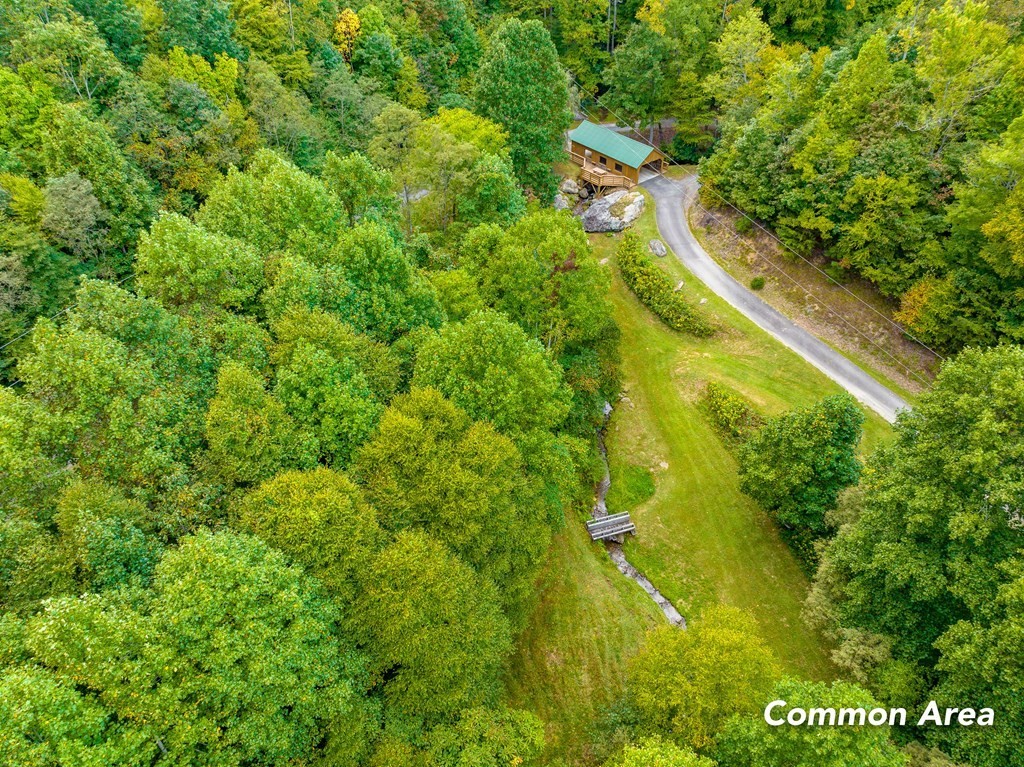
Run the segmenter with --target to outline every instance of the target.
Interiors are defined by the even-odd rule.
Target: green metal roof
[[[610,129],[592,123],[584,120],[578,127],[569,132],[570,139],[592,150],[634,168],[639,168],[651,153],[655,150],[650,146],[622,135]]]

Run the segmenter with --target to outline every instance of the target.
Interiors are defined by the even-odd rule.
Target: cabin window
[[[615,163],[615,170],[619,172],[623,171],[623,166],[619,163]]]
[[[607,158],[599,155],[599,160],[600,164],[605,165],[607,165]]]

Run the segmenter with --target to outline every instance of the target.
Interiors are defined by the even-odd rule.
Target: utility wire
[[[876,342],[823,300],[818,297],[746,240],[728,224],[711,212],[694,198],[693,203],[729,231],[734,237],[760,256],[771,266],[814,300],[820,303],[855,332],[914,377],[926,384],[931,383]],[[791,248],[762,226],[715,191],[706,187],[700,187],[709,191],[777,242],[831,281],[890,325],[941,360],[945,359],[942,355],[929,347],[904,328],[866,302],[803,256]],[[594,95],[594,100],[602,106],[621,124],[630,125],[598,97]],[[689,198],[689,191],[676,181],[662,174],[664,178],[678,188]],[[668,154],[659,149],[668,160],[670,165],[685,167]],[[600,122],[582,103],[578,106],[588,117]],[[641,137],[641,141],[655,149],[659,148],[636,131],[632,131]],[[623,138],[617,131],[611,131],[616,137]],[[570,73],[571,78],[579,89],[579,84]]]
[[[20,341],[35,330],[33,327],[28,330],[15,336],[2,346],[0,346],[0,351],[2,351],[16,341]],[[62,314],[75,308],[79,304],[73,303],[60,309],[56,314],[46,317],[48,319],[55,319]],[[131,273],[114,283],[114,287],[116,288],[126,281],[132,279],[135,274]],[[36,317],[35,322],[39,323],[39,317]]]
[[[2,351],[29,334],[35,329],[32,327],[11,339],[5,343],[0,347],[0,351]],[[53,320],[63,315],[69,311],[77,307],[77,302],[65,307],[53,315],[45,319],[49,320]],[[135,276],[133,272],[112,284],[116,287],[121,285],[128,280]],[[4,384],[5,388],[13,388],[20,383],[22,383],[21,378],[9,384]],[[34,321],[38,322],[39,318]]]

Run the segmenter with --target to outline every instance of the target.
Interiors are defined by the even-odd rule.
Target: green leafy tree
[[[240,52],[233,38],[234,23],[230,15],[230,5],[224,0],[160,0],[159,6],[163,13],[163,39],[168,48],[180,47],[189,53],[200,54],[209,61],[213,61],[217,53],[222,53],[237,58]]]
[[[631,121],[638,131],[650,125],[649,140],[654,141],[654,124],[666,115],[671,103],[673,75],[668,69],[674,60],[671,46],[665,38],[646,25],[638,24],[631,29],[624,43],[617,49],[605,76],[609,85],[608,102],[615,113]]]
[[[578,221],[563,213],[552,211],[532,212],[519,221],[499,239],[490,237],[491,230],[482,229],[470,233],[464,246],[463,260],[480,282],[480,293],[490,305],[506,313],[556,355],[586,347],[596,347],[614,333],[610,304],[606,298],[610,285],[608,276],[593,257],[589,242]]]
[[[654,737],[640,741],[639,745],[627,745],[620,757],[607,762],[606,767],[715,767],[714,762],[707,758],[696,755],[693,751],[687,748],[681,748],[673,743]]]
[[[85,765],[119,764],[128,767],[141,767],[152,759],[152,748],[144,733],[119,726],[114,713],[94,698],[78,691],[74,682],[61,680],[50,671],[38,666],[25,664],[5,668],[0,679],[0,753],[8,764],[29,765],[56,765],[70,763]]]
[[[404,531],[379,555],[365,575],[357,621],[373,654],[372,665],[377,678],[383,682],[385,701],[397,711],[430,722],[448,717],[467,707],[493,702],[500,687],[500,672],[511,645],[508,622],[501,614],[493,584],[482,578],[443,545],[421,531]]]
[[[287,362],[277,368],[274,394],[290,415],[316,439],[318,454],[331,465],[339,467],[347,465],[354,452],[373,432],[382,408],[374,399],[368,381],[351,358],[345,357],[338,359],[328,352],[299,340]]]
[[[771,49],[772,37],[770,28],[762,21],[760,12],[755,7],[736,14],[729,22],[718,41],[712,44],[720,69],[705,80],[705,85],[718,103],[732,110],[746,106],[746,102],[755,94],[759,78],[763,76],[763,67]]]
[[[143,492],[146,487],[151,493],[183,471],[186,451],[194,444],[188,420],[194,415],[196,405],[185,388],[164,377],[151,356],[136,353],[129,345],[95,327],[73,325],[59,330],[50,322],[40,322],[33,333],[31,350],[21,361],[18,369],[29,396],[46,405],[46,414],[42,419],[40,441],[51,455],[74,463],[83,476],[96,477]],[[178,327],[169,334],[174,340],[187,343],[189,336]]]
[[[76,578],[85,590],[91,587],[96,590],[121,585],[147,585],[163,550],[155,536],[146,534],[153,532],[155,525],[151,514],[143,504],[128,499],[117,489],[100,482],[74,482],[65,488],[58,501],[55,516],[63,556],[76,567]]]
[[[51,85],[62,88],[68,98],[88,101],[107,94],[124,73],[117,59],[110,51],[94,25],[74,12],[65,18],[56,17],[47,23],[35,20],[20,38],[12,45],[11,57],[14,62],[31,68],[44,76]]]
[[[421,119],[419,113],[402,105],[395,104],[384,109],[373,121],[374,135],[368,146],[368,155],[376,163],[391,172],[398,187],[405,216],[407,237],[412,235],[412,195],[414,191],[415,176],[411,158],[416,145],[416,138]]]
[[[559,425],[568,410],[568,398],[560,370],[539,342],[528,337],[522,329],[496,311],[475,313],[462,323],[445,325],[437,335],[425,341],[419,350],[412,385],[422,388],[436,388],[475,419],[491,421],[499,432],[510,434],[522,433],[534,429],[551,429]]]
[[[885,726],[770,726],[762,716],[746,717],[736,716],[725,725],[713,754],[721,767],[843,767],[854,764],[870,767],[906,767],[906,757],[889,739],[889,728]],[[774,716],[783,716],[789,708],[821,709],[862,708],[869,710],[879,705],[865,689],[838,680],[830,685],[786,678],[777,684],[772,694],[772,699],[785,701],[787,706],[774,712]]]
[[[1019,638],[1024,627],[1024,568],[1018,557],[1000,566],[1000,575],[1007,580],[998,590],[994,610],[978,610],[972,620],[956,623],[936,642],[942,656],[937,666],[943,677],[935,692],[942,706],[962,707],[965,700],[978,708],[987,707],[997,711],[993,725],[984,727],[951,727],[947,733],[936,727],[935,739],[950,751],[953,756],[969,764],[990,767],[1001,764],[1012,764],[1023,748],[1020,726],[1024,716],[1019,693],[1024,675],[1019,649]]]
[[[506,765],[530,765],[540,756],[544,743],[543,723],[534,714],[523,710],[478,707],[461,711],[457,723],[440,725],[432,730],[428,738],[427,752],[431,763],[440,767],[502,767]]]
[[[364,499],[361,490],[341,472],[319,468],[311,471],[290,471],[279,474],[252,491],[239,503],[237,517],[239,526],[258,536],[302,566],[322,583],[326,592],[347,612],[357,592],[357,578],[368,566],[382,542],[382,534],[373,508]]]
[[[549,539],[545,507],[535,482],[527,475],[519,451],[509,439],[498,434],[490,424],[474,421],[432,389],[417,389],[396,399],[385,413],[374,437],[361,449],[356,470],[385,527],[396,531],[414,527],[423,529],[448,546],[500,589],[505,606],[517,621],[523,619],[523,608],[531,595],[534,576]]]
[[[431,285],[412,264],[396,243],[394,235],[377,222],[362,222],[354,228],[340,234],[331,255],[332,264],[337,266],[353,289],[344,306],[338,307],[345,319],[357,329],[381,341],[390,342],[419,326],[437,327],[441,322],[441,310]]]
[[[272,324],[272,328],[276,342],[272,351],[273,360],[278,366],[288,365],[299,345],[303,343],[325,351],[336,361],[352,360],[366,379],[374,397],[381,402],[386,402],[394,394],[399,376],[399,361],[389,347],[355,332],[351,326],[344,323],[335,315],[321,310],[307,310],[300,307],[292,307]]]
[[[93,192],[106,211],[111,246],[126,249],[133,245],[138,232],[150,217],[153,203],[149,185],[136,167],[128,161],[105,127],[89,117],[83,109],[74,105],[52,104],[39,114],[43,128],[41,150],[47,175],[55,178],[74,172],[90,182]],[[127,266],[122,256],[110,259],[107,274],[119,273]]]
[[[671,736],[674,741],[702,750],[712,744],[731,715],[756,713],[768,700],[767,695],[780,673],[775,658],[758,633],[754,620],[735,608],[711,607],[685,631],[667,625],[650,633],[643,648],[629,663],[629,690],[646,729]]]
[[[381,33],[375,33],[360,37],[352,57],[352,64],[355,71],[362,76],[374,79],[384,91],[392,94],[396,92],[398,78],[403,66],[402,54],[388,35]]]
[[[45,204],[40,223],[48,239],[56,245],[65,249],[82,260],[91,260],[100,254],[105,245],[107,213],[94,194],[91,182],[73,171],[65,176],[48,180],[44,190]]]
[[[208,447],[205,459],[213,476],[230,486],[256,484],[271,477],[284,468],[309,466],[313,459],[312,437],[300,429],[288,414],[281,402],[266,391],[263,380],[254,372],[237,363],[229,362],[222,367],[218,376],[215,396],[211,399],[205,422],[205,434]]]
[[[140,239],[136,262],[139,284],[145,293],[155,297],[168,307],[196,304],[241,308],[253,299],[263,284],[263,265],[258,256],[243,242],[207,231],[177,214],[163,214]]]
[[[248,111],[259,127],[260,134],[268,146],[279,150],[298,166],[308,170],[319,168],[322,158],[324,139],[323,128],[313,112],[311,102],[299,91],[289,89],[269,64],[257,58],[253,58],[246,64],[245,91],[248,98]]]
[[[839,494],[845,488],[857,482],[861,467],[856,455],[864,415],[853,399],[846,394],[827,397],[814,407],[795,411],[767,420],[742,447],[739,454],[741,489],[752,497],[783,526],[798,531],[806,531],[818,538],[827,532],[825,513],[836,506]]]
[[[202,764],[242,763],[267,764],[308,757],[321,737],[326,722],[353,712],[358,703],[354,692],[355,658],[331,633],[335,613],[313,580],[285,562],[284,556],[253,537],[203,531],[166,554],[157,567],[151,591],[132,596],[116,591],[48,602],[45,611],[27,625],[25,643],[34,660],[53,670],[56,677],[102,702],[130,732],[144,737],[147,764],[163,754],[202,755]]]
[[[563,151],[564,131],[569,127],[568,94],[566,79],[547,31],[539,21],[522,21],[511,19],[502,24],[493,34],[478,73],[475,97],[478,113],[504,126],[509,134],[510,155],[513,167],[522,184],[543,200],[551,199],[555,190],[555,180],[550,168]]]
[[[1024,443],[1020,429],[1024,383],[1024,350],[1007,345],[988,350],[966,350],[944,366],[931,390],[897,421],[895,442],[878,450],[865,467],[863,500],[855,519],[844,525],[823,555],[818,584],[829,594],[841,625],[858,627],[891,638],[895,658],[932,666],[936,659],[934,644],[944,632],[959,621],[986,614],[997,601],[1000,587],[1008,578],[1000,564],[1016,558],[1019,546],[1020,489]]]
[[[335,193],[348,215],[350,227],[363,217],[371,217],[387,223],[395,212],[396,202],[392,193],[393,179],[390,173],[373,165],[365,155],[356,153],[341,157],[332,152],[327,152],[325,159],[323,178],[329,189]]]
[[[223,180],[212,188],[204,204],[196,216],[196,223],[208,230],[249,242],[261,255],[293,249],[304,254],[313,262],[321,263],[337,237],[343,212],[340,202],[321,182],[269,150],[260,150],[244,173],[232,168]]]
[[[104,38],[110,50],[126,66],[136,68],[141,64],[145,50],[145,44],[142,13],[136,6],[124,0],[73,0],[72,5],[77,12],[94,23]]]

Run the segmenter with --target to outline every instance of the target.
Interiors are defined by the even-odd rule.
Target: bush
[[[617,252],[617,262],[624,280],[640,301],[672,329],[701,337],[708,337],[714,333],[714,328],[708,320],[686,302],[684,298],[674,291],[670,280],[646,254],[638,237],[633,232],[627,232]]]
[[[739,216],[734,223],[734,229],[739,234],[747,234],[753,230],[754,226],[750,219],[744,216]]]
[[[792,411],[767,420],[754,436],[742,444],[738,457],[741,490],[752,497],[780,526],[787,529],[786,537],[794,551],[807,563],[813,564],[813,539],[826,537],[833,531],[825,513],[836,508],[840,491],[858,482],[861,467],[856,450],[861,437],[864,414],[854,399],[847,394],[827,396],[813,407]]]
[[[750,283],[750,288],[755,291],[759,291],[763,289],[766,283],[765,278],[761,276],[757,276],[752,279]]]
[[[700,401],[713,424],[723,436],[738,441],[746,440],[758,430],[764,421],[762,415],[741,396],[719,383],[709,382],[701,394]]]

